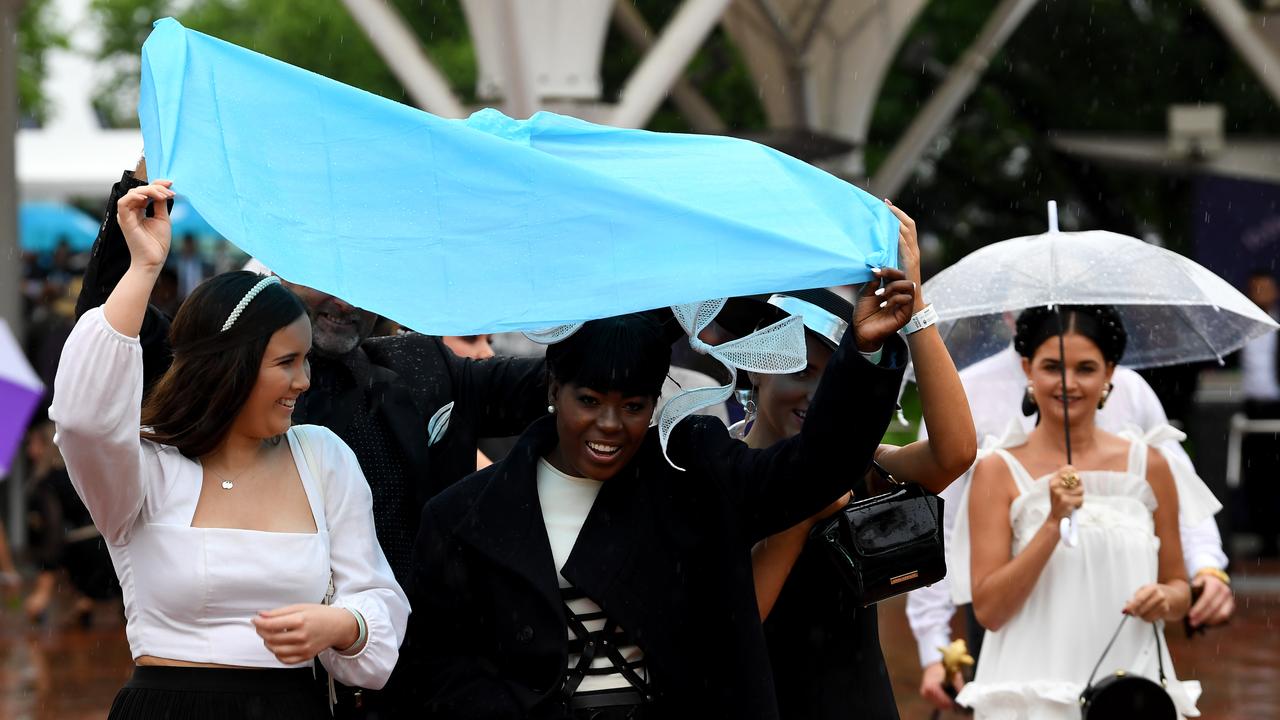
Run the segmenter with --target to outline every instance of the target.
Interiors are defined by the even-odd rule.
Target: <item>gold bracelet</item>
[[[1205,576],[1206,575],[1214,577],[1218,579],[1225,584],[1230,586],[1231,582],[1230,576],[1224,571],[1218,568],[1210,566],[1206,566],[1197,570],[1195,577]]]

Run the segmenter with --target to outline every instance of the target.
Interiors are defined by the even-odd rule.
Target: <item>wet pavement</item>
[[[25,621],[16,601],[9,598],[0,614],[0,720],[82,720],[105,717],[113,696],[132,670],[119,607],[99,607],[88,630],[72,622],[70,609],[59,603],[44,624],[35,627]],[[1230,624],[1188,641],[1179,628],[1168,633],[1179,677],[1200,680],[1205,688],[1200,703],[1202,717],[1217,720],[1255,720],[1280,717],[1280,562],[1263,563],[1238,563],[1233,570],[1237,587],[1237,613]],[[932,711],[917,695],[919,672],[914,643],[906,623],[901,598],[885,603],[880,613],[882,639],[903,720],[928,720]]]

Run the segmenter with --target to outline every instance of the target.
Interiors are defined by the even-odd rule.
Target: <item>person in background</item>
[[[195,235],[187,234],[181,240],[180,253],[172,259],[171,264],[178,278],[178,294],[179,300],[183,300],[190,295],[199,284],[212,274],[211,265],[201,256]]]
[[[862,607],[836,572],[826,549],[810,543],[809,533],[817,520],[844,505],[843,499],[832,508],[760,543],[753,551],[753,569],[757,597],[768,643],[780,714],[789,720],[849,718],[855,707],[859,718],[897,720],[897,708],[879,640],[877,608]],[[975,433],[962,386],[936,326],[929,325],[905,335],[920,386],[923,412],[937,430],[931,438],[903,447],[880,445],[875,460],[898,481],[917,483],[937,494],[972,464],[976,453]],[[756,327],[789,315],[801,315],[805,324],[809,366],[791,375],[751,374],[754,419],[744,439],[751,448],[765,447],[799,432],[820,377],[848,326],[839,319],[853,315],[853,305],[831,291],[813,290],[773,295],[766,306],[775,311],[751,323]],[[899,256],[908,278],[919,286],[919,254],[914,220],[890,204],[900,223]],[[855,494],[864,498],[871,492],[857,476],[862,468],[843,468],[848,487],[859,487]],[[918,290],[912,313],[918,318],[930,317],[932,310]],[[859,412],[859,404],[851,401],[846,412]]]
[[[28,433],[26,448],[33,482],[28,488],[28,527],[30,546],[39,570],[31,592],[24,601],[24,611],[31,622],[42,622],[53,599],[59,570],[65,570],[76,597],[73,603],[73,613],[80,627],[89,627],[95,604],[119,598],[120,591],[108,550],[89,513],[76,493],[54,440],[54,425],[47,420],[35,423]]]
[[[1280,506],[1280,436],[1272,432],[1246,435],[1242,448],[1243,488],[1251,529],[1261,537],[1260,555],[1267,557],[1280,556],[1280,520],[1276,511]],[[1251,419],[1280,419],[1280,336],[1274,331],[1253,340],[1240,351],[1240,362],[1243,379],[1244,412]],[[1280,320],[1280,289],[1273,274],[1262,268],[1250,273],[1246,289],[1247,296],[1274,319]]]
[[[68,340],[58,369],[51,415],[70,479],[107,543],[122,586],[134,673],[113,704],[109,718],[268,718],[317,720],[329,716],[314,680],[312,661],[317,659],[337,678],[359,687],[381,688],[396,664],[410,607],[374,535],[372,496],[350,449],[326,428],[291,425],[296,400],[309,386],[310,320],[301,301],[274,277],[247,272],[228,273],[201,284],[180,308],[171,328],[172,363],[143,400],[143,355],[138,338],[152,289],[170,249],[171,231],[166,204],[174,195],[168,182],[160,181],[125,192],[118,202],[118,219],[132,260],[103,306],[83,314]]]

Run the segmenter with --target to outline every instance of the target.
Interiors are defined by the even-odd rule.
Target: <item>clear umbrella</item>
[[[1106,231],[1058,232],[1055,202],[1049,202],[1049,233],[1003,241],[977,250],[926,282],[923,290],[938,313],[940,333],[959,369],[1009,347],[1015,315],[1027,307],[1112,304],[1120,312],[1128,337],[1123,364],[1136,368],[1221,359],[1256,337],[1276,330],[1280,325],[1220,277],[1190,259],[1132,237]],[[1064,536],[1074,545],[1074,525],[1063,523]],[[1070,437],[1067,433],[1067,456],[1071,463]]]
[[[1051,204],[1050,233],[1007,240],[978,249],[924,284],[924,292],[939,314],[939,330],[958,368],[962,368],[1009,347],[1015,313],[1030,307],[1081,304],[1109,304],[1117,307],[1129,336],[1123,364],[1135,368],[1222,359],[1256,337],[1277,329],[1277,323],[1223,279],[1186,257],[1131,237],[1106,231],[1058,232]]]

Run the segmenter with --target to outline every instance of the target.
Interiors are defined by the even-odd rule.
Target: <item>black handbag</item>
[[[872,468],[893,486],[888,492],[852,502],[813,529],[811,538],[826,547],[839,573],[853,591],[858,603],[864,607],[936,582],[945,576],[946,568],[942,527],[943,500],[918,485],[900,483],[875,463]]]
[[[1093,680],[1104,658],[1111,648],[1128,618],[1127,614],[1121,622],[1092,672],[1080,697],[1083,720],[1176,720],[1179,716],[1175,704],[1166,690],[1167,682],[1163,667],[1163,645],[1159,631],[1153,623],[1160,680],[1159,684],[1143,676],[1128,674],[1122,669],[1094,684]]]

